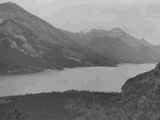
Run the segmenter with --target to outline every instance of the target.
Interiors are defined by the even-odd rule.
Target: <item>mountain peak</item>
[[[5,2],[0,4],[0,9],[5,11],[12,10],[13,10],[13,11],[22,9],[20,6],[13,2]]]
[[[110,31],[113,33],[121,35],[119,34],[125,34],[125,33],[123,29],[116,27],[118,28],[114,28]]]
[[[18,6],[16,3],[12,2],[3,2],[5,3],[1,3],[0,6]]]
[[[122,32],[124,32],[124,30],[118,27],[114,28],[110,31]]]

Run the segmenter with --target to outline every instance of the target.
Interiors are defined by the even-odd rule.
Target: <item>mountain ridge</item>
[[[77,41],[77,43],[83,46],[87,47],[91,49],[95,52],[102,55],[113,59],[118,61],[118,63],[142,63],[159,62],[160,58],[160,53],[158,48],[157,47],[157,46],[151,44],[143,39],[138,39],[131,35],[126,32],[120,28],[114,28],[116,29],[108,30],[110,31],[99,29],[93,29],[88,32],[84,33],[85,32],[73,34],[71,33],[70,32],[70,36]]]
[[[109,58],[105,57],[93,52],[89,49],[83,48],[67,35],[60,29],[54,27],[38,17],[29,13],[21,7],[13,3],[4,3],[0,5],[0,17],[1,21],[0,28],[1,37],[0,35],[1,51],[0,55],[1,57],[0,63],[1,67],[0,72],[5,73],[24,73],[44,70],[47,69],[62,69],[66,67],[88,66],[99,65],[107,65],[112,66],[116,65],[116,61],[110,60]]]
[[[70,67],[89,66],[115,66],[121,63],[141,63],[156,62],[160,60],[160,53],[158,49],[149,44],[145,45],[140,42],[135,38],[119,28],[116,28],[110,31],[100,30],[96,31],[92,31],[85,33],[74,33],[67,31],[62,30],[55,27],[45,21],[34,15],[28,12],[18,5],[13,3],[4,3],[0,5],[0,42],[1,46],[6,46],[6,48],[2,47],[0,51],[7,51],[6,55],[2,52],[0,54],[1,58],[0,63],[2,69],[0,71],[8,73],[8,71],[15,71],[17,73],[30,72],[48,69],[62,69],[66,67]],[[22,57],[29,59],[28,62]],[[16,71],[16,68],[20,68],[20,70]],[[119,31],[117,33],[111,33]],[[122,32],[123,34],[119,36]],[[3,41],[5,38],[5,42]],[[5,67],[5,71],[3,70]],[[135,45],[131,44],[134,43]],[[15,70],[9,70],[14,69]]]

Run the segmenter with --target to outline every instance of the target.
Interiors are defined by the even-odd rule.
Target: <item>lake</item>
[[[121,91],[121,87],[125,82],[128,79],[135,76],[136,75],[150,70],[154,68],[156,64],[122,64],[124,65],[120,65],[117,67],[94,67],[80,68],[66,69],[62,71],[52,70],[47,70],[43,72],[39,73],[23,75],[0,76],[0,96],[4,96],[15,95],[31,93],[50,92],[53,91],[62,91],[74,89],[79,90],[103,91],[108,92],[119,92]]]

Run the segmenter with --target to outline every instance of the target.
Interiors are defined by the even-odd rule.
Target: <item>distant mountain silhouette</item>
[[[86,33],[79,33],[72,35],[75,40],[81,45],[91,49],[95,52],[106,57],[109,57],[110,59],[118,61],[118,63],[141,63],[158,62],[160,59],[160,54],[159,49],[155,46],[151,44],[143,39],[138,39],[134,37],[120,28],[115,28],[109,31],[98,29],[94,29]]]

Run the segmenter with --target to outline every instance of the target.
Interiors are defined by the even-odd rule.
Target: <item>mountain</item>
[[[62,69],[67,67],[69,68],[83,66],[115,66],[121,63],[143,63],[156,62],[160,60],[160,56],[159,47],[151,44],[142,39],[138,39],[134,37],[120,28],[115,28],[109,31],[97,29],[94,29],[88,32],[73,33],[71,32],[59,29],[53,26],[41,19],[36,16],[31,14],[16,4],[10,2],[6,3],[0,4],[0,58],[0,73],[5,74],[26,73],[37,72],[42,71],[46,69]]]
[[[113,28],[113,29],[109,31],[98,29],[94,29],[86,33],[79,33],[72,35],[75,40],[79,44],[86,47],[91,49],[95,52],[103,56],[108,57],[113,60],[119,61],[117,62],[120,63],[141,63],[158,62],[160,59],[160,54],[159,49],[155,46],[151,44],[143,39],[138,39],[134,37],[120,28]]]
[[[53,119],[60,120],[72,120],[70,119],[77,120],[159,120],[160,118],[160,63],[152,70],[141,74],[126,81],[126,82],[122,87],[121,93],[111,93],[99,92],[77,91],[67,91],[62,93],[58,92],[48,93],[44,93],[28,95],[20,96],[13,96],[0,98],[0,119],[5,120],[36,120],[34,119],[42,120],[46,119],[47,120]]]
[[[64,33],[64,31],[54,27],[37,17],[24,10],[24,9],[13,3],[10,2],[6,3],[0,4],[0,58],[1,56],[0,63],[0,73],[4,74],[5,73],[24,73],[41,71],[45,69],[62,69],[65,67],[89,66],[96,65],[103,65],[112,66],[116,65],[116,61],[110,60],[109,58],[105,57],[93,52],[89,49],[86,49],[77,44],[72,38]]]

